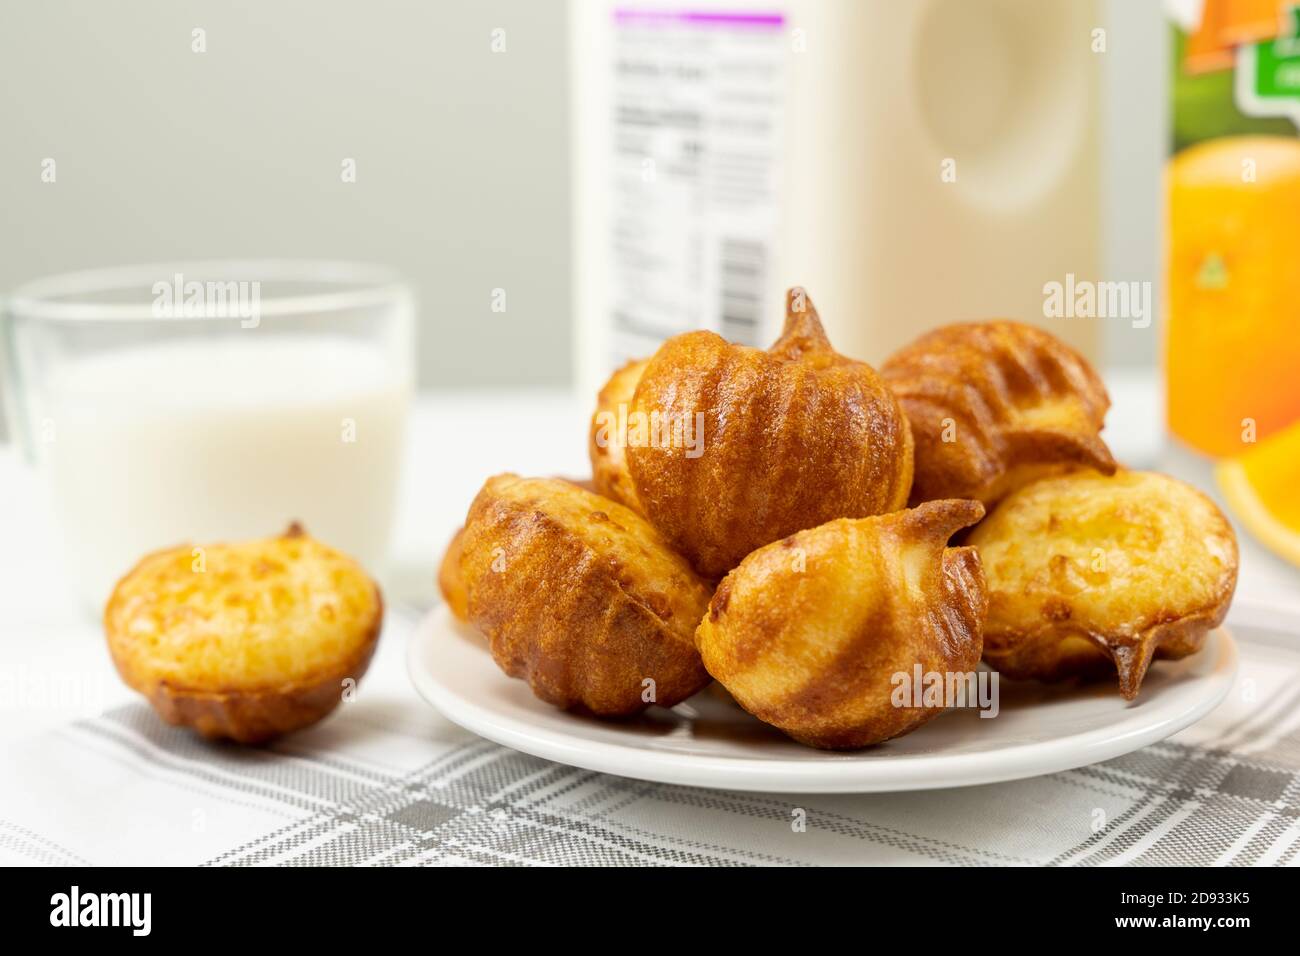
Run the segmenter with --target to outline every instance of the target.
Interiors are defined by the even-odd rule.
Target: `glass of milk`
[[[146,553],[184,543],[199,544],[275,535],[295,520],[321,540],[358,558],[373,574],[382,575],[394,510],[405,420],[413,386],[413,301],[408,287],[387,269],[344,263],[263,261],[259,262],[189,262],[103,270],[52,277],[18,288],[6,303],[4,335],[11,433],[47,475],[69,565],[81,595],[98,612],[118,580]]]

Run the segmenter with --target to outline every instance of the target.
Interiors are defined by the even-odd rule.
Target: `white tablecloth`
[[[1300,640],[1282,633],[1268,643],[1243,643],[1240,685],[1215,715],[1166,742],[1102,765],[1017,783],[915,794],[799,797],[735,793],[648,784],[555,765],[486,743],[450,725],[417,698],[404,673],[404,642],[419,608],[436,601],[432,578],[437,556],[484,476],[500,469],[536,474],[585,474],[584,403],[556,393],[445,396],[422,401],[414,419],[389,594],[397,599],[378,655],[356,698],[324,723],[261,750],[211,744],[163,724],[115,678],[100,634],[65,585],[38,481],[8,452],[0,452],[0,718],[0,861],[59,863],[867,863],[1107,864],[1296,863],[1300,855]],[[1246,543],[1241,588],[1242,606],[1296,606],[1295,572]],[[1120,457],[1139,465],[1141,436],[1108,434]],[[457,450],[450,461],[421,456],[433,447]],[[794,810],[805,810],[807,829],[800,833],[790,826]]]

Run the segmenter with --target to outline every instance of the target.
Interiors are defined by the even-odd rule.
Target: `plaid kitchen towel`
[[[763,795],[645,783],[563,766],[498,747],[453,727],[416,698],[403,669],[411,616],[396,613],[358,698],[316,727],[259,750],[211,743],[161,723],[142,702],[124,705],[13,747],[0,761],[0,862],[51,864],[361,865],[783,865],[840,864],[1110,865],[1297,864],[1300,858],[1300,636],[1238,623],[1242,669],[1231,697],[1212,715],[1172,739],[1103,764],[1014,783],[916,793],[830,796]]]

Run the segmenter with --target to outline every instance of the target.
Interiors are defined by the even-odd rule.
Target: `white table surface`
[[[425,394],[412,414],[394,538],[394,560],[385,581],[388,597],[420,608],[439,601],[433,579],[440,554],[485,477],[504,470],[537,475],[588,476],[585,427],[591,404],[564,391],[484,391]],[[0,636],[6,665],[0,674],[0,743],[93,713],[131,698],[111,666],[97,623],[81,606],[64,576],[53,530],[53,516],[38,475],[21,461],[12,446],[0,446]],[[1159,409],[1155,389],[1143,378],[1111,378],[1109,384],[1114,402],[1105,436],[1119,459],[1135,467],[1159,466],[1210,490],[1208,465],[1161,450]],[[1239,529],[1243,555],[1238,598],[1267,606],[1300,607],[1300,572],[1259,548]]]

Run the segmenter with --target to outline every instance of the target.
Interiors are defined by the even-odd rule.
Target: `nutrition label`
[[[767,12],[707,12],[619,9],[614,11],[613,108],[610,307],[614,361],[651,353],[665,337],[690,329],[708,328],[741,343],[758,344],[764,314],[773,310],[770,283],[778,217],[779,165],[787,38],[784,14]]]

